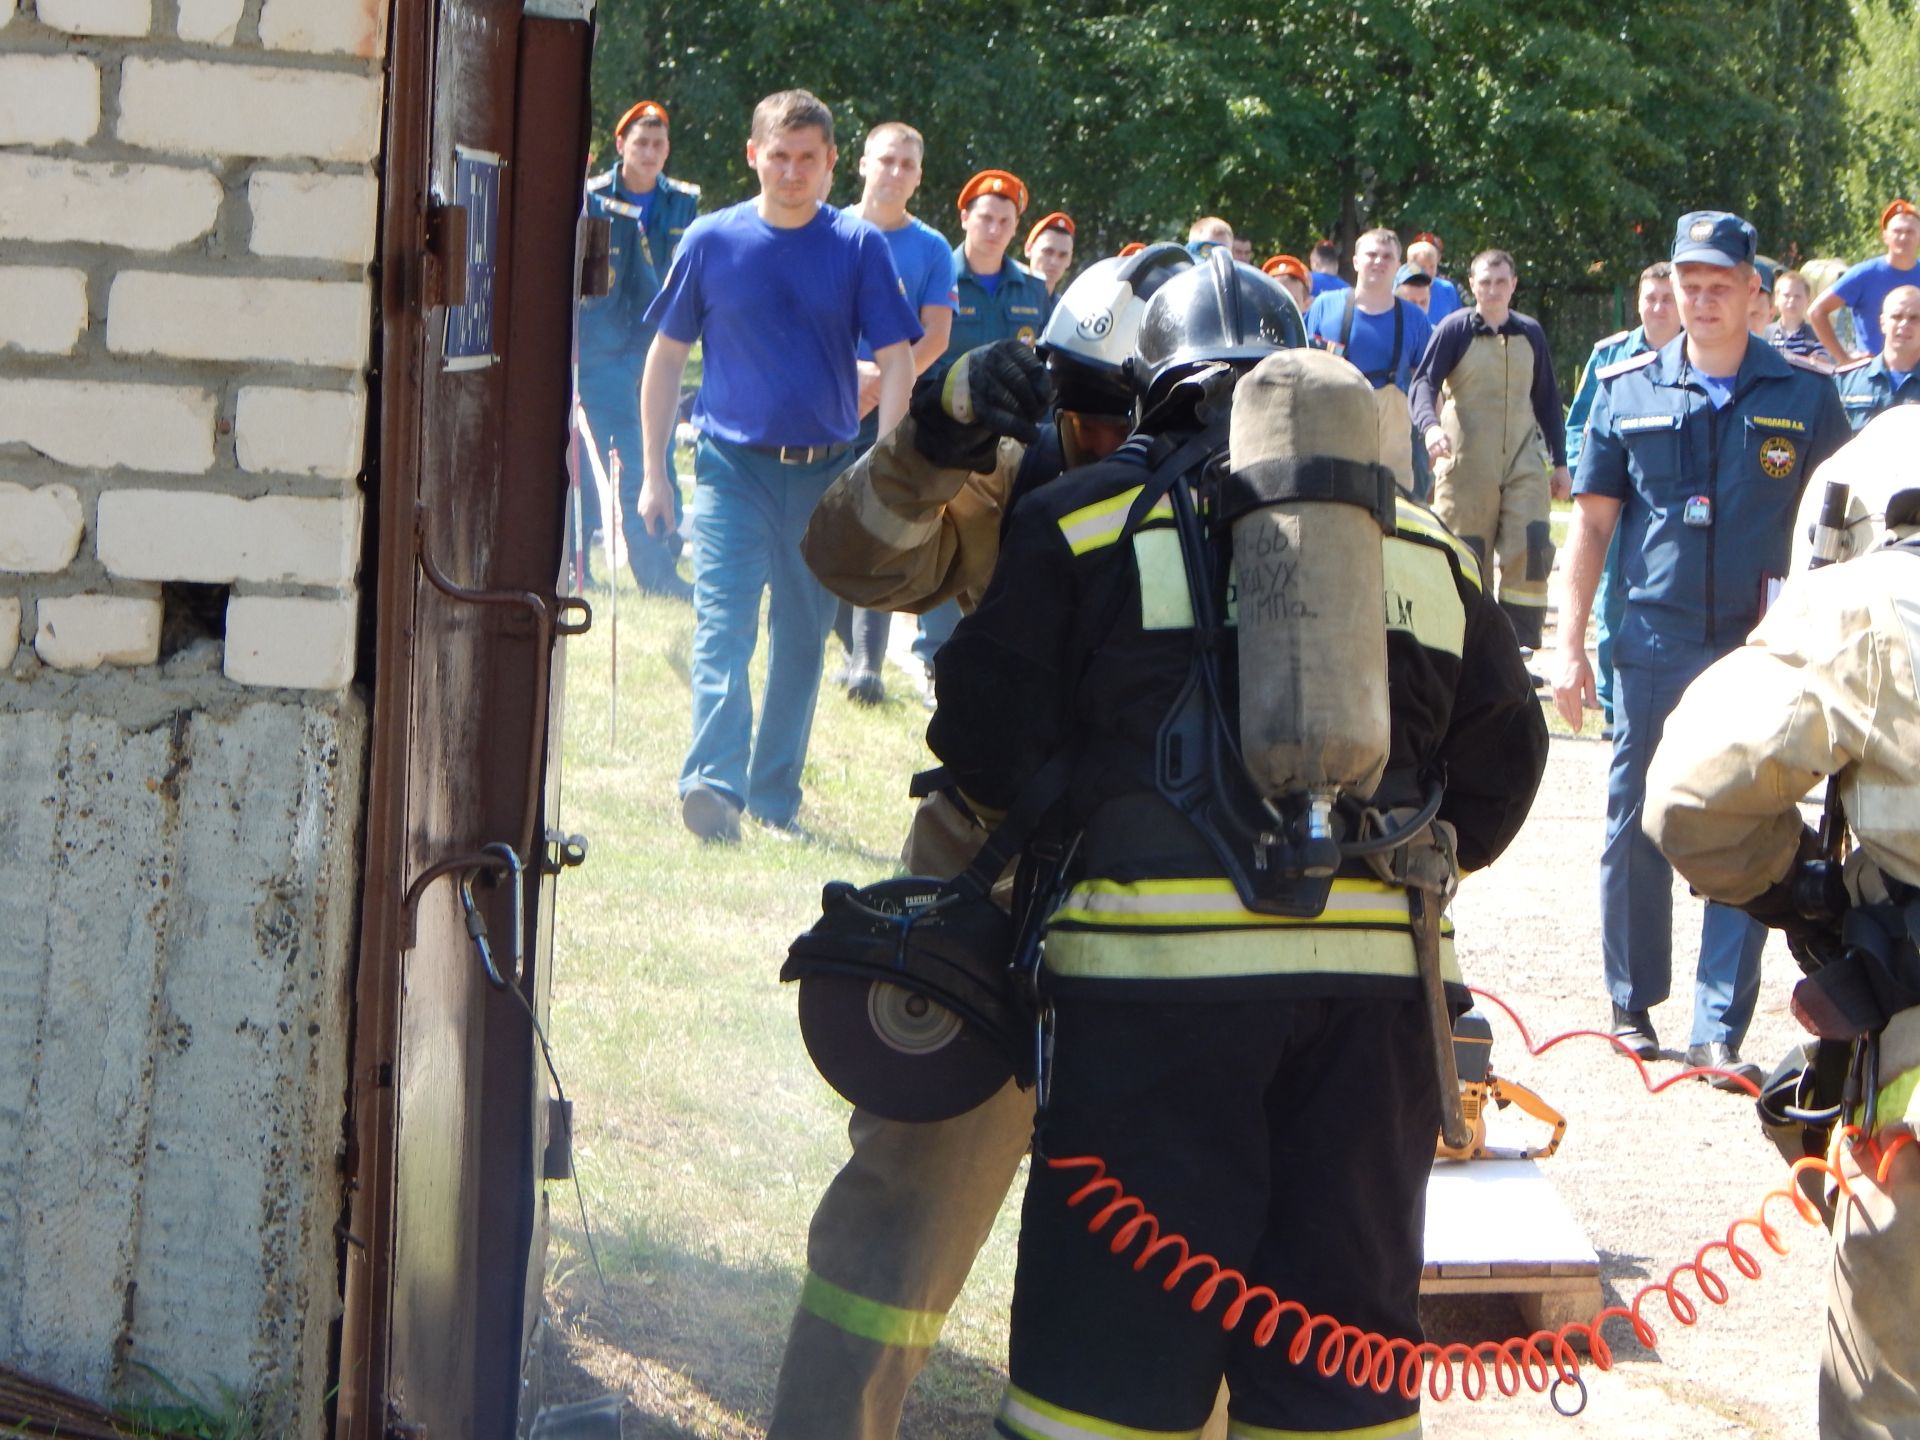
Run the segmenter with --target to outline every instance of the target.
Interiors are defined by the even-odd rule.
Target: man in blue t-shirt
[[[1349,288],[1349,283],[1339,273],[1340,248],[1331,240],[1321,240],[1310,249],[1308,260],[1310,272],[1309,284],[1310,298],[1315,299],[1324,294]]]
[[[1401,257],[1400,241],[1391,229],[1377,228],[1360,235],[1354,251],[1355,285],[1316,297],[1305,315],[1309,343],[1344,357],[1365,375],[1374,389],[1379,430],[1381,463],[1391,469],[1401,490],[1412,495],[1416,484],[1408,396],[1412,371],[1426,348],[1432,327],[1420,307],[1395,295],[1394,284]]]
[[[1407,246],[1407,261],[1423,270],[1431,279],[1427,312],[1430,323],[1436,326],[1449,315],[1463,308],[1464,303],[1454,283],[1438,274],[1444,248],[1439,237],[1431,232],[1421,232]]]
[[[1878,354],[1884,345],[1878,316],[1888,294],[1895,289],[1920,282],[1920,212],[1906,199],[1894,199],[1881,215],[1881,231],[1887,254],[1854,266],[1813,303],[1807,317],[1820,341],[1838,364]],[[1860,350],[1850,351],[1840,343],[1829,316],[1844,304],[1850,309]]]
[[[908,212],[907,207],[922,177],[925,141],[918,130],[894,120],[874,127],[868,134],[858,168],[864,184],[861,199],[845,213],[876,226],[887,241],[906,299],[917,310],[923,335],[912,347],[913,372],[916,377],[940,358],[948,346],[957,302],[950,245],[941,234]],[[892,617],[889,611],[859,610],[840,602],[834,627],[848,648],[849,664],[838,680],[857,703],[878,704],[885,698],[882,671]],[[877,401],[879,373],[864,335],[859,345],[862,422],[856,445],[859,450],[871,448],[879,436]]]
[[[692,420],[702,434],[696,455],[695,618],[692,661],[693,733],[679,782],[683,823],[703,840],[737,842],[742,809],[775,831],[795,833],[804,763],[833,603],[800,559],[799,540],[814,506],[844,464],[858,428],[857,345],[865,337],[879,372],[878,425],[889,430],[904,414],[913,379],[911,345],[922,336],[880,231],[819,201],[837,156],[830,110],[808,91],[792,89],[766,98],[755,109],[746,155],[762,186],[758,198],[704,216],[692,225],[647,320],[658,328],[640,387],[646,463],[639,516],[651,532],[669,532],[675,523],[666,465],[683,371],[694,340],[703,341],[703,382]],[[763,591],[770,592],[766,692],[756,735],[748,677]]]

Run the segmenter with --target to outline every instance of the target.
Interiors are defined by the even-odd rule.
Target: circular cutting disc
[[[952,1118],[984,1102],[1013,1075],[1012,1061],[1003,1050],[944,1006],[891,983],[834,975],[812,975],[800,981],[798,1011],[803,1040],[817,1068],[838,1093],[860,1107],[893,1121],[923,1122]]]

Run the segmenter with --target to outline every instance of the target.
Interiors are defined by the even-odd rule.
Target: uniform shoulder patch
[[[1659,357],[1659,351],[1649,350],[1606,365],[1596,371],[1596,379],[1605,381],[1652,365]]]
[[[1871,364],[1875,357],[1870,355],[1856,358],[1831,367],[1830,373],[1837,374],[1846,374],[1863,368]],[[1799,358],[1789,356],[1790,360]]]
[[[681,190],[697,199],[702,193],[700,185],[693,182],[676,179],[673,183]]]
[[[1599,349],[1626,341],[1633,332],[1629,329],[1624,329],[1604,337],[1595,342],[1594,349]]]
[[[588,181],[585,188],[589,191],[599,191],[611,188],[613,178],[611,172],[597,175]]]
[[[1780,355],[1792,366],[1824,376],[1830,376],[1836,373],[1835,367],[1829,362],[1814,357],[1781,350]],[[1867,357],[1861,364],[1870,363],[1872,357]]]

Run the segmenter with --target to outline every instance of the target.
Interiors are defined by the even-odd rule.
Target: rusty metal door
[[[547,1138],[548,1096],[531,1017],[545,1014],[557,846],[546,832],[557,780],[560,636],[585,618],[554,596],[561,542],[579,199],[585,164],[591,0],[399,0],[394,6],[381,244],[377,462],[369,471],[377,533],[370,639],[375,683],[366,885],[353,1040],[342,1322],[334,1435],[342,1440],[514,1436],[537,1395],[535,1345],[546,1228],[539,1161]]]

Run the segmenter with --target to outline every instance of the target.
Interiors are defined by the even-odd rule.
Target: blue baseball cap
[[[1432,278],[1424,269],[1411,263],[1406,263],[1401,266],[1395,276],[1394,283],[1395,287],[1405,284],[1430,285]]]
[[[1759,278],[1761,292],[1770,295],[1774,292],[1775,278],[1775,267],[1766,260],[1756,257],[1753,262],[1754,267]]]
[[[1671,259],[1674,264],[1701,263],[1727,268],[1754,260],[1757,248],[1757,233],[1752,225],[1737,215],[1716,211],[1695,211],[1682,216],[1677,225]]]

